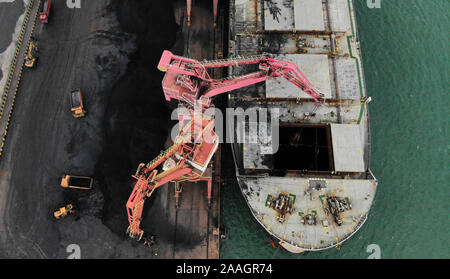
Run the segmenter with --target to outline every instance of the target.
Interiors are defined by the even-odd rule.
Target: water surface
[[[228,230],[228,238],[221,242],[221,258],[368,258],[367,246],[371,244],[380,245],[382,258],[450,258],[449,217],[449,129],[449,35],[450,25],[449,20],[450,0],[381,0],[381,9],[368,9],[365,0],[355,0],[355,5],[368,95],[374,99],[370,104],[372,142],[371,169],[379,181],[376,197],[368,219],[363,227],[353,236],[343,244],[340,251],[334,248],[319,252],[311,252],[299,255],[289,253],[281,248],[273,249],[268,239],[268,235],[252,216],[237,186],[230,183],[222,188],[222,222]]]

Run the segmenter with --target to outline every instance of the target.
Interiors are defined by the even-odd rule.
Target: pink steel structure
[[[218,147],[219,141],[218,137],[214,131],[214,119],[204,115],[193,115],[194,119],[190,120],[179,132],[178,136],[173,145],[147,164],[141,163],[132,177],[136,180],[133,184],[133,190],[126,204],[129,226],[126,233],[132,238],[136,238],[139,242],[144,236],[144,232],[140,227],[142,219],[143,208],[145,200],[151,196],[156,189],[170,182],[176,182],[176,187],[175,194],[176,204],[178,204],[180,195],[179,187],[178,183],[186,181],[193,182],[206,181],[208,189],[207,192],[208,206],[211,206],[212,180],[209,164]]]
[[[283,77],[295,85],[304,92],[312,97],[319,104],[323,103],[323,95],[314,87],[294,63],[275,59],[267,55],[255,56],[207,61],[199,61],[192,59],[174,55],[166,49],[163,53],[158,65],[158,69],[166,73],[162,84],[166,100],[177,99],[188,103],[192,106],[200,97],[204,103],[205,99],[208,107],[211,98],[217,95],[258,83],[273,78]],[[243,66],[246,65],[258,65],[259,70],[251,73],[239,76],[221,79],[212,79],[207,70],[209,69],[233,66]]]
[[[293,63],[274,59],[266,55],[238,58],[207,61],[200,62],[196,60],[173,55],[170,51],[164,50],[158,66],[159,70],[166,72],[162,84],[166,100],[177,99],[194,106],[196,100],[201,100],[203,110],[210,105],[211,98],[219,94],[227,92],[264,81],[270,78],[284,77],[314,99],[319,104],[323,103],[323,94],[319,93]],[[151,196],[154,190],[171,181],[177,183],[185,181],[195,182],[200,181],[208,181],[208,205],[211,204],[212,179],[209,164],[219,145],[218,137],[214,132],[214,118],[206,115],[196,116],[193,110],[191,115],[180,119],[181,124],[186,120],[190,120],[179,132],[178,136],[173,145],[147,164],[141,163],[133,177],[136,181],[133,186],[133,190],[126,204],[129,224],[127,235],[140,241],[144,236],[144,232],[140,227],[145,200]],[[212,79],[207,69],[244,65],[258,65],[258,71],[240,76],[222,79]],[[204,135],[211,135],[211,141],[202,141]],[[175,197],[178,204],[179,194],[177,189]],[[162,165],[163,172],[159,173],[158,168]]]
[[[192,0],[187,0],[187,25],[190,26],[191,20],[191,14]],[[213,0],[213,9],[214,23],[214,27],[216,27],[217,14],[218,0]]]

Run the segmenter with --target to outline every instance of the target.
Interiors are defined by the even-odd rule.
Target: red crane
[[[191,21],[192,0],[188,0],[186,1],[187,7],[187,25],[189,28]],[[213,0],[213,9],[214,23],[214,27],[216,27],[217,14],[218,0]]]
[[[146,198],[150,197],[155,189],[169,182],[174,182],[178,183],[184,181],[196,182],[197,181],[208,181],[208,203],[210,205],[212,181],[210,169],[208,169],[209,163],[218,147],[219,142],[218,137],[214,131],[214,119],[210,116],[203,114],[199,115],[194,115],[180,131],[172,146],[163,152],[152,161],[147,164],[141,163],[133,176],[136,180],[133,190],[127,202],[127,211],[129,223],[127,234],[133,238],[141,239],[144,232],[140,227],[143,205]],[[163,164],[161,174],[156,168]]]
[[[261,82],[274,78],[283,77],[298,87],[304,92],[312,97],[318,103],[323,103],[323,96],[309,81],[294,63],[275,59],[267,55],[244,57],[206,61],[201,62],[196,60],[174,55],[169,51],[165,49],[158,65],[158,69],[166,73],[162,84],[166,100],[177,99],[192,105],[201,97],[206,100],[219,94],[224,93]],[[207,70],[209,69],[234,66],[243,66],[245,65],[258,65],[258,71],[239,76],[222,79],[212,79]]]
[[[208,201],[210,205],[212,180],[209,165],[220,141],[214,131],[214,118],[202,112],[210,105],[213,96],[264,81],[270,78],[284,77],[314,99],[319,104],[323,103],[323,94],[319,93],[293,63],[275,59],[265,55],[200,62],[196,60],[173,55],[170,51],[164,50],[158,66],[159,70],[166,72],[162,85],[166,100],[176,99],[185,102],[192,107],[199,100],[203,108],[200,113],[190,109],[191,116],[180,118],[180,131],[172,146],[163,152],[148,164],[141,163],[133,176],[136,180],[132,193],[127,203],[127,210],[129,225],[127,232],[131,238],[142,239],[144,233],[140,226],[144,202],[146,198],[150,197],[155,189],[169,182],[178,183],[184,181],[208,181]],[[241,66],[246,65],[258,65],[258,71],[240,76],[221,79],[212,79],[207,70],[220,67]],[[161,173],[156,169],[163,164]],[[187,118],[188,124],[182,126]]]

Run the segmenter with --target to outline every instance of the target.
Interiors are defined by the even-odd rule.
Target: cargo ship
[[[250,136],[250,120],[243,125],[245,133],[241,140],[233,138],[232,148],[239,187],[254,217],[280,246],[293,253],[308,251],[317,251],[339,246],[358,231],[367,219],[377,189],[377,180],[370,169],[370,133],[368,104],[371,100],[366,91],[353,0],[230,0],[229,21],[229,54],[231,58],[266,54],[272,57],[295,63],[309,80],[324,96],[324,102],[320,105],[286,80],[281,79],[269,80],[234,91],[228,98],[229,107],[242,109],[246,112],[265,109],[267,113],[265,130],[259,126],[256,136]],[[229,71],[230,76],[243,75],[242,68],[234,68]],[[239,134],[238,125],[228,125],[228,133]]]

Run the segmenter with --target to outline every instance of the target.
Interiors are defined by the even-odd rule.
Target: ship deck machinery
[[[311,82],[324,96],[324,104],[318,105],[307,94],[298,99],[298,90],[284,80],[271,80],[238,90],[229,96],[229,107],[256,108],[279,109],[279,141],[278,150],[274,152],[271,130],[260,134],[252,142],[247,138],[245,142],[232,144],[239,185],[253,215],[271,236],[290,252],[317,251],[340,245],[357,231],[366,220],[376,192],[377,182],[369,167],[370,157],[370,137],[368,103],[370,99],[366,93],[353,4],[352,0],[298,0],[294,1],[280,0],[230,0],[230,57],[234,57],[270,53],[272,57],[293,62],[298,65]],[[229,70],[229,75],[240,75],[240,68],[234,68]]]

